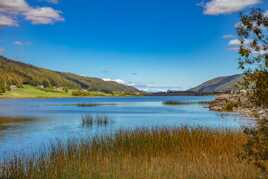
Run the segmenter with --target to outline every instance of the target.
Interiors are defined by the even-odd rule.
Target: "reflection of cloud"
[[[261,2],[261,0],[210,0],[209,2],[205,3],[204,8],[204,14],[210,15],[214,15],[230,13],[237,12],[242,10],[247,7],[257,4]]]

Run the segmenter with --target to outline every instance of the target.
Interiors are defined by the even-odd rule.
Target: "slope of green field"
[[[105,81],[101,79],[97,78],[86,77],[70,73],[66,73],[54,71],[42,68],[37,67],[27,64],[11,60],[0,55],[0,94],[3,90],[9,90],[10,85],[15,85],[18,87],[25,85],[29,85],[39,87],[37,86],[42,86],[46,88],[59,88],[59,87],[63,88],[74,89],[78,90],[81,89],[90,91],[94,91],[106,93],[115,93],[136,94],[141,92],[133,87],[111,81]],[[64,96],[67,94],[59,94]],[[42,92],[39,93],[42,95]]]
[[[14,90],[10,91],[8,91],[0,96],[0,98],[42,98],[59,97],[70,97],[72,96],[71,91],[68,92],[52,91],[53,90],[49,91],[43,90],[39,88],[28,85],[24,85],[23,88],[18,88]]]

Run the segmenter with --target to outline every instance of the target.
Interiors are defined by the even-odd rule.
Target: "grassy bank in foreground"
[[[119,131],[114,137],[98,137],[91,140],[85,140],[78,142],[74,140],[69,141],[68,145],[58,143],[51,146],[47,153],[40,157],[36,157],[32,160],[26,160],[26,164],[19,158],[13,160],[0,167],[0,178],[19,178],[23,179],[46,178],[54,179],[63,178],[144,178],[218,178],[257,178],[259,172],[254,166],[239,159],[239,155],[243,149],[243,145],[246,141],[246,137],[242,132],[225,130],[221,131],[206,129],[195,129],[179,128],[177,129],[169,129],[137,130],[130,132]]]
[[[0,94],[0,99],[3,98],[56,98],[75,97],[85,97],[104,96],[128,96],[126,95],[125,95],[117,93],[112,94],[101,92],[95,91],[85,92],[80,92],[76,90],[60,91],[59,89],[59,91],[52,89],[44,89],[28,85],[24,85],[23,88],[19,88],[9,91],[5,92],[4,94]],[[82,94],[80,95],[79,95],[80,93]],[[77,95],[78,92],[79,94]]]

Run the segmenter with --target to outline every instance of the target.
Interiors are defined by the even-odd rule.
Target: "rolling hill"
[[[105,81],[101,79],[97,78],[86,77],[78,75],[71,73],[66,73],[54,71],[43,68],[36,67],[32,65],[27,64],[12,60],[2,56],[0,56],[0,88],[8,89],[12,86],[22,87],[24,85],[29,85],[37,87],[41,86],[45,88],[65,88],[70,89],[94,91],[108,93],[119,93],[136,94],[141,92],[133,87],[122,84],[112,81]]]
[[[225,92],[229,92],[233,90],[238,89],[237,84],[243,79],[243,75],[239,74],[235,75],[229,76],[218,77],[205,82],[198,86],[190,89],[188,91],[199,93],[216,93]]]

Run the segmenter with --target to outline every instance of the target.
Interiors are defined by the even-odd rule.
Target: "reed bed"
[[[71,140],[66,144],[59,142],[51,145],[46,153],[32,159],[15,158],[0,167],[0,178],[8,178],[32,179],[45,178],[49,179],[98,178],[140,178],[144,179],[153,178],[175,178],[184,179],[191,178],[218,179],[229,178],[234,179],[239,178],[243,179],[252,178],[257,178],[259,174],[255,166],[248,163],[240,159],[239,156],[247,139],[245,135],[240,131],[222,130],[181,128],[171,129],[139,129],[131,131],[119,131],[115,135],[99,137],[79,141]]]
[[[82,115],[81,122],[83,127],[93,127],[93,125],[102,126],[106,126],[111,123],[112,123],[112,121],[108,116],[102,115],[93,116],[91,115],[84,115],[83,117]]]

